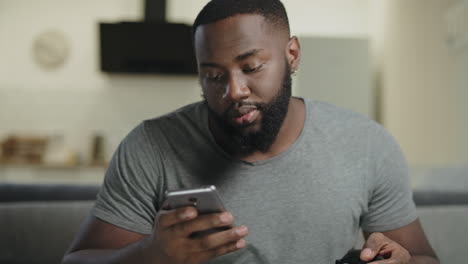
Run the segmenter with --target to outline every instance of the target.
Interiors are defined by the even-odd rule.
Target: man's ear
[[[295,35],[289,39],[286,49],[286,57],[289,65],[292,72],[294,72],[298,69],[300,61],[300,44],[298,39]]]

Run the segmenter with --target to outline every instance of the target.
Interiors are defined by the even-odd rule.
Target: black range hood
[[[108,73],[152,73],[175,74],[197,74],[196,62],[193,50],[191,35],[191,26],[183,24],[166,23],[166,0],[145,0],[145,21],[137,22],[99,23],[100,45],[100,54],[101,70]]]

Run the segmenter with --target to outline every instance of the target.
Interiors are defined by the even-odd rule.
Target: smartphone
[[[199,214],[205,214],[225,212],[225,208],[223,204],[219,194],[215,186],[212,185],[204,187],[192,189],[183,189],[165,192],[165,200],[162,208],[169,210],[176,209],[181,207],[192,206],[196,208]]]
[[[214,185],[193,189],[184,189],[172,191],[165,191],[165,201],[162,208],[167,210],[176,209],[182,207],[192,206],[196,208],[199,214],[207,214],[224,212],[225,210],[224,206],[218,193]],[[217,232],[229,229],[232,226],[227,226],[225,227],[219,227],[203,231],[196,232],[191,234],[191,237],[200,237],[208,235]]]

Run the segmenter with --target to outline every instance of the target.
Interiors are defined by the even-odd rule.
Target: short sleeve
[[[119,227],[135,232],[145,234],[149,234],[152,230],[156,210],[153,203],[158,199],[155,189],[158,172],[157,161],[154,150],[145,132],[144,123],[137,127],[123,140],[114,154],[105,176],[104,182],[98,194],[96,202],[91,212],[95,217]]]
[[[382,127],[376,124],[376,130],[368,137],[368,156],[370,167],[368,181],[370,182],[369,197],[367,211],[361,216],[361,226],[364,232],[383,232],[400,228],[412,222],[417,219],[417,214],[412,194],[408,173],[407,163],[399,146],[391,135]]]

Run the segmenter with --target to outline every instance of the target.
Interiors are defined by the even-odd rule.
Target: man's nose
[[[229,81],[226,85],[225,91],[223,95],[223,99],[231,101],[236,102],[246,99],[250,96],[251,92],[246,83],[243,79],[232,76],[229,80]]]

